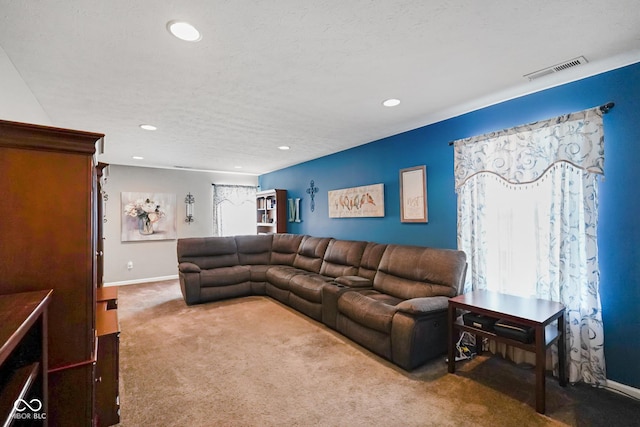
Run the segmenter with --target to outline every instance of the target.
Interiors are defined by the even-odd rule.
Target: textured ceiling
[[[62,1],[0,0],[0,44],[55,126],[106,133],[106,150],[99,160],[116,164],[259,173],[267,172],[379,139],[515,96],[640,60],[640,9],[636,0],[603,1],[515,0],[496,1],[300,0],[198,0],[189,2],[174,0],[68,0]],[[173,38],[164,27],[169,20],[187,20],[203,33],[201,42],[189,43]],[[590,63],[531,82],[522,75],[583,55]],[[403,100],[397,108],[384,108],[380,102],[391,97]],[[156,132],[142,131],[137,125],[147,122],[158,127]],[[278,151],[280,145],[291,145],[289,152]]]

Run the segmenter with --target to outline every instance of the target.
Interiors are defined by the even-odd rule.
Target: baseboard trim
[[[611,380],[607,380],[607,388],[612,390],[612,391],[621,393],[625,395],[630,396],[636,399],[640,400],[640,389],[636,388],[620,383]]]
[[[104,283],[104,287],[115,286],[119,286],[137,284],[162,281],[178,279],[178,275],[171,275],[169,276],[165,276],[149,278],[138,279],[125,281],[114,282],[110,282]]]

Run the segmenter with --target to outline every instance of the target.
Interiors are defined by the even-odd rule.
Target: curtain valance
[[[455,187],[459,188],[472,176],[485,172],[492,173],[513,184],[529,183],[535,181],[543,175],[546,170],[556,163],[564,161],[589,172],[604,174],[604,146],[602,112],[598,107],[557,117],[549,120],[536,122],[478,136],[454,141]]]

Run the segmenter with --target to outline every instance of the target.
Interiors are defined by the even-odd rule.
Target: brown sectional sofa
[[[457,295],[464,281],[467,266],[464,252],[452,250],[403,245],[391,245],[289,234],[261,235],[178,239],[177,247],[180,286],[187,305],[229,298],[253,295],[267,295],[336,330],[375,353],[410,371],[446,351],[447,334],[446,315],[448,298]]]

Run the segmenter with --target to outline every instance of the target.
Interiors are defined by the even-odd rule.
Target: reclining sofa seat
[[[249,235],[235,236],[238,253],[238,260],[241,265],[246,266],[249,270],[250,276],[249,280],[252,294],[257,295],[266,295],[266,285],[267,281],[266,274],[271,262],[273,238],[273,234],[263,234],[261,235]]]
[[[295,274],[301,274],[305,271],[298,266],[294,265],[303,241],[309,236],[302,235],[284,234],[274,234],[271,257],[270,261],[271,267],[267,269],[266,276],[267,280],[266,287],[266,294],[283,303],[288,305],[289,297],[289,281]],[[306,246],[310,249],[310,244]]]
[[[387,245],[371,242],[359,242],[364,244],[363,251],[359,261],[359,265],[355,275],[341,275],[337,276],[332,286],[324,286],[322,290],[322,321],[331,328],[336,329],[336,325],[338,300],[343,293],[347,291],[372,288],[375,275],[382,256]],[[353,245],[358,242],[352,242]]]
[[[329,239],[328,243],[321,239],[316,243],[320,243],[319,249],[325,248],[319,269],[319,273],[309,272],[310,265],[306,267],[307,272],[293,276],[289,282],[289,305],[318,321],[322,321],[323,297],[323,289],[338,277],[356,274],[366,242]],[[313,261],[313,268],[317,266],[317,261]],[[313,242],[305,241],[302,246]]]
[[[179,266],[179,279],[182,293],[186,303],[190,305],[203,302],[252,295],[265,295],[266,271],[270,267],[273,235],[249,235],[211,238],[198,238],[178,239],[177,248]]]
[[[465,254],[460,251],[396,245],[388,245],[385,249],[373,281],[373,289],[345,292],[340,295],[337,304],[336,330],[381,356],[408,370],[412,369],[446,351],[447,335],[446,315],[448,306],[448,298],[457,295],[463,283],[467,267]]]
[[[221,237],[216,239],[203,238],[179,239],[177,243],[177,247],[179,266],[179,276],[182,293],[187,304],[251,295],[250,276],[250,271],[247,267],[240,265],[235,237]]]

